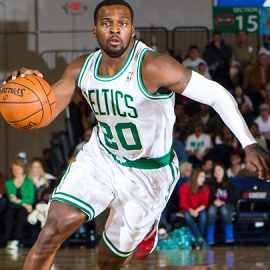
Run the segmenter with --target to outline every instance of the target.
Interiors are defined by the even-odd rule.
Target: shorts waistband
[[[131,167],[141,169],[149,170],[154,169],[158,169],[166,166],[170,164],[172,161],[175,155],[174,151],[171,149],[168,153],[163,156],[155,158],[142,158],[135,160],[129,160],[123,157],[120,157],[112,153],[106,148],[98,137],[99,141],[102,146],[113,158],[117,163],[123,166],[127,167]]]

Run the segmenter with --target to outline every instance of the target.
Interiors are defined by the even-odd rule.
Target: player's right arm
[[[53,113],[52,118],[48,121],[46,125],[50,123],[67,107],[71,100],[74,94],[77,87],[76,84],[79,73],[82,65],[87,55],[82,55],[67,66],[60,79],[51,86],[55,93],[56,97],[56,108]],[[32,74],[43,78],[43,74],[39,71],[23,67],[18,70],[13,71],[4,84],[9,80],[15,80],[18,76],[24,77],[25,75]]]

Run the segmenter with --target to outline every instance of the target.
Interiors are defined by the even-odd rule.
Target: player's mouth
[[[108,39],[108,43],[113,46],[117,46],[121,44],[122,43],[120,38],[116,37],[118,36],[114,36]]]

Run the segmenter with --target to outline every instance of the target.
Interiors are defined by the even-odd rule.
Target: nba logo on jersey
[[[129,72],[127,76],[127,81],[131,81],[131,80],[133,76],[133,72]]]

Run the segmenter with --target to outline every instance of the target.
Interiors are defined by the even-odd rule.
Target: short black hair
[[[94,22],[95,26],[97,23],[97,19],[98,11],[104,6],[105,6],[122,5],[126,7],[130,10],[131,15],[131,19],[133,23],[134,13],[132,7],[126,1],[122,0],[104,0],[98,4],[95,9],[94,14]]]

